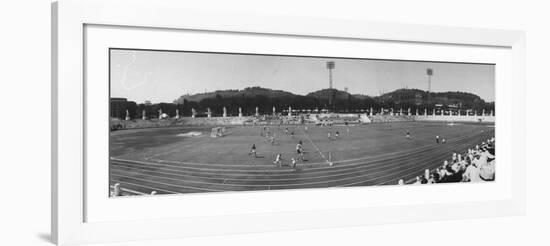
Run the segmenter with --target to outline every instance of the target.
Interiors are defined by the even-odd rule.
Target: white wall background
[[[366,227],[255,234],[115,244],[108,245],[330,245],[419,245],[430,244],[461,245],[548,245],[548,222],[550,218],[550,198],[549,193],[550,163],[546,155],[549,136],[548,115],[536,115],[536,106],[548,102],[549,84],[548,76],[550,49],[550,16],[545,1],[462,0],[446,1],[431,0],[323,1],[276,0],[260,1],[249,0],[215,1],[193,1],[192,8],[241,11],[246,12],[373,20],[396,22],[465,26],[523,30],[527,31],[528,130],[528,167],[527,216],[489,219],[451,221]],[[0,177],[2,197],[0,203],[0,245],[48,245],[50,216],[50,8],[49,0],[3,1],[0,10],[0,104],[3,108],[0,118]],[[24,110],[32,106],[42,109],[31,112]]]

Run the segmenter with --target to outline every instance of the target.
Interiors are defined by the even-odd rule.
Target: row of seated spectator
[[[470,149],[463,153],[453,153],[450,160],[444,160],[442,166],[431,171],[426,168],[424,175],[418,176],[413,180],[406,182],[401,179],[397,184],[419,184],[440,183],[463,182],[476,182],[491,181],[495,180],[495,138],[493,137]]]

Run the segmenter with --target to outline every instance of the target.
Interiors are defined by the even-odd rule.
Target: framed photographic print
[[[257,191],[313,188],[494,181],[496,176],[494,96],[495,64],[436,62],[254,54],[125,49],[111,48],[109,52],[110,69],[109,128],[109,184],[111,196],[178,194],[231,191]],[[372,91],[376,92],[375,96],[367,95]]]
[[[189,11],[181,2],[68,0],[54,2],[52,87],[53,109],[52,234],[57,244],[69,244],[301,229],[523,214],[524,209],[524,70],[523,65],[524,33],[517,31],[381,23],[298,17],[264,16]]]

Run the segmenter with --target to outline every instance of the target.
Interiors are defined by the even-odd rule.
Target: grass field
[[[476,145],[494,135],[494,125],[467,123],[402,122],[351,126],[318,127],[309,125],[307,131],[304,126],[268,126],[271,133],[275,133],[275,145],[271,144],[265,137],[261,136],[263,126],[248,126],[228,127],[225,137],[210,138],[211,127],[188,127],[124,130],[111,132],[110,141],[110,184],[119,183],[124,188],[143,193],[149,193],[154,190],[159,194],[284,189],[397,184],[398,179],[409,180],[424,173],[425,169],[433,169],[440,166],[445,159],[449,158],[453,151],[461,152]],[[299,162],[295,168],[285,166],[279,167],[273,164],[277,154],[282,154],[284,163],[288,164],[291,157],[296,157],[295,151],[296,145],[301,139],[306,154],[304,162]],[[248,156],[252,144],[256,144],[258,157]],[[435,135],[447,139],[447,144],[435,144]],[[330,130],[333,134],[338,130],[340,137],[329,140],[327,135]],[[191,132],[202,133],[197,136],[190,136],[186,134]],[[286,127],[294,136],[284,134]],[[411,135],[411,140],[404,137],[408,131]]]

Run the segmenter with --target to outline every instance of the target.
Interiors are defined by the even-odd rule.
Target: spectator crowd
[[[474,182],[491,181],[495,180],[495,138],[493,137],[472,148],[462,153],[452,153],[450,159],[444,160],[442,165],[434,170],[425,169],[424,175],[417,176],[414,180],[407,182],[402,179],[397,182],[401,185],[406,184],[421,184],[442,183],[465,182]]]

